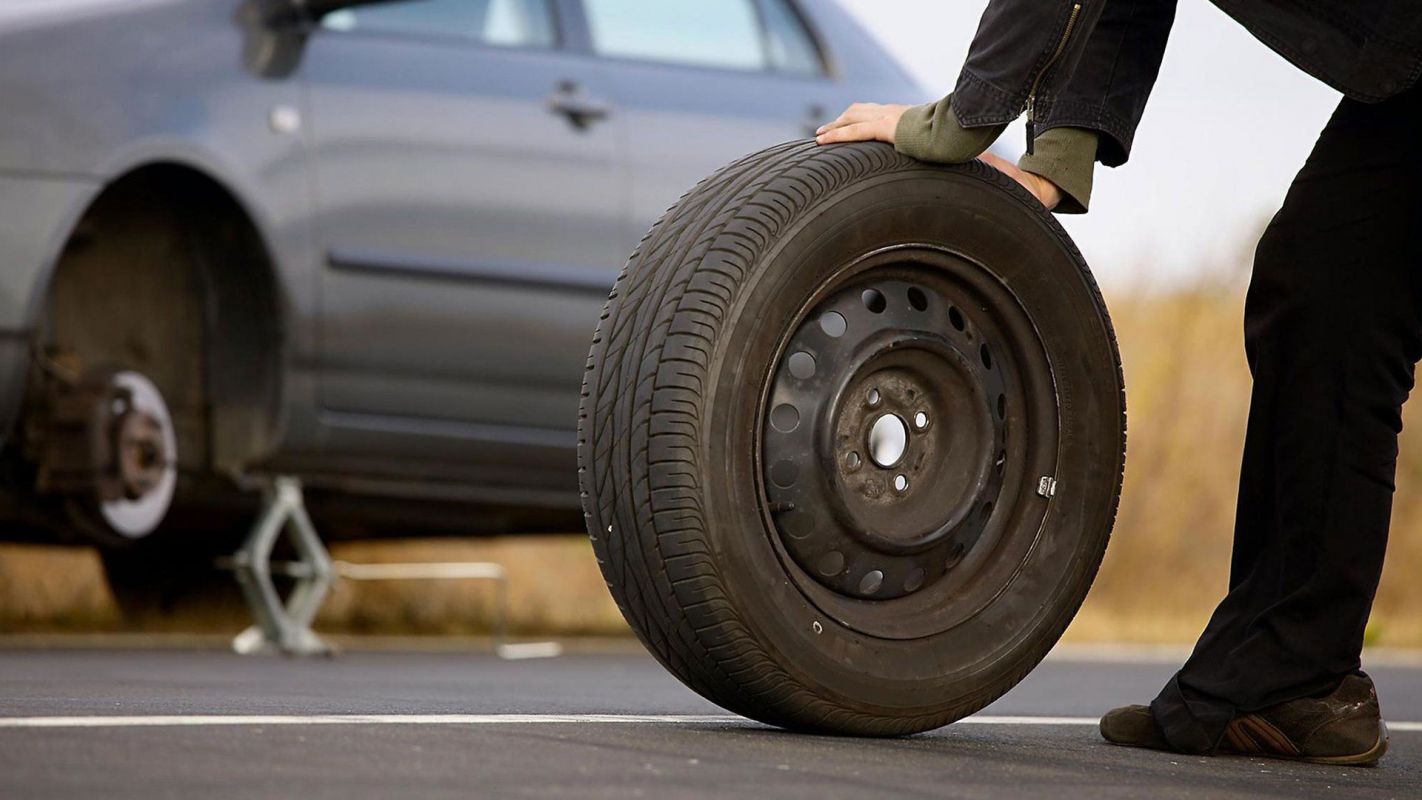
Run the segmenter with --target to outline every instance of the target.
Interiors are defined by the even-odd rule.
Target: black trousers
[[[1259,243],[1245,310],[1246,353],[1254,381],[1241,476],[1229,589],[1186,663],[1151,704],[1152,712],[1173,747],[1186,752],[1211,753],[1234,715],[1333,690],[1345,675],[1359,670],[1363,636],[1382,569],[1391,512],[1402,407],[1413,384],[1414,367],[1422,356],[1422,86],[1377,105],[1342,100]]]

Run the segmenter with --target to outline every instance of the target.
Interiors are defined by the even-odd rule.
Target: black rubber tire
[[[805,730],[862,735],[903,735],[938,727],[974,713],[1018,683],[1052,647],[1078,609],[1098,569],[1115,516],[1124,466],[1125,410],[1119,355],[1103,299],[1080,254],[1057,222],[1019,185],[979,162],[945,168],[913,161],[878,143],[822,147],[795,141],[757,153],[725,167],[686,194],[649,232],[618,277],[597,329],[584,378],[579,427],[579,474],[586,520],[607,585],[629,623],[654,656],[690,688],[728,710],[774,725]],[[879,638],[847,626],[818,607],[789,579],[760,506],[753,430],[778,331],[795,322],[811,286],[838,263],[875,248],[909,241],[939,244],[989,267],[1030,314],[1050,361],[1055,403],[1058,493],[1046,506],[1031,545],[988,605],[942,633],[916,638]]]

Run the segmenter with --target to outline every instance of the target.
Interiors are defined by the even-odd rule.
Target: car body
[[[359,511],[370,533],[529,528],[576,520],[575,433],[579,386],[592,330],[621,265],[656,217],[697,180],[741,154],[809,133],[847,103],[864,98],[919,103],[926,94],[832,0],[728,0],[724,5],[662,0],[427,0],[363,5],[304,20],[295,0],[23,0],[0,11],[0,420],[7,470],[5,517],[54,532],[74,517],[53,511],[82,491],[52,480],[45,411],[76,377],[101,366],[134,370],[151,378],[168,402],[176,435],[177,507],[203,508],[254,474],[295,474],[328,510]]]

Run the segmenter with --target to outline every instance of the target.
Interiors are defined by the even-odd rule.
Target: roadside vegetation
[[[1247,411],[1249,378],[1242,351],[1243,278],[1221,278],[1183,289],[1117,292],[1109,298],[1123,352],[1128,389],[1129,437],[1125,492],[1116,530],[1099,578],[1068,638],[1075,641],[1176,643],[1192,641],[1226,587],[1236,482]],[[606,635],[626,633],[582,535],[522,539],[341,543],[333,548],[335,557],[355,561],[495,560],[510,568],[513,629],[524,634]],[[231,631],[245,624],[239,606],[158,610],[139,619],[121,620],[105,590],[97,558],[85,549],[0,544],[0,631],[104,630]],[[378,634],[464,634],[488,631],[495,597],[488,585],[441,582],[339,584],[325,607],[318,627],[329,631]],[[1402,447],[1392,542],[1369,636],[1370,644],[1422,647],[1422,529],[1422,413],[1414,402]]]

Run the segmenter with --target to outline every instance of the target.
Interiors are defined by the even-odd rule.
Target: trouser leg
[[[1381,572],[1389,524],[1402,406],[1412,386],[1415,363],[1422,357],[1422,199],[1422,88],[1374,106],[1343,100],[1260,243],[1245,308],[1246,351],[1254,382],[1241,476],[1229,592],[1215,612],[1189,660],[1152,703],[1152,711],[1173,747],[1189,752],[1212,752],[1235,714],[1334,689],[1343,676],[1358,669],[1364,631]]]

